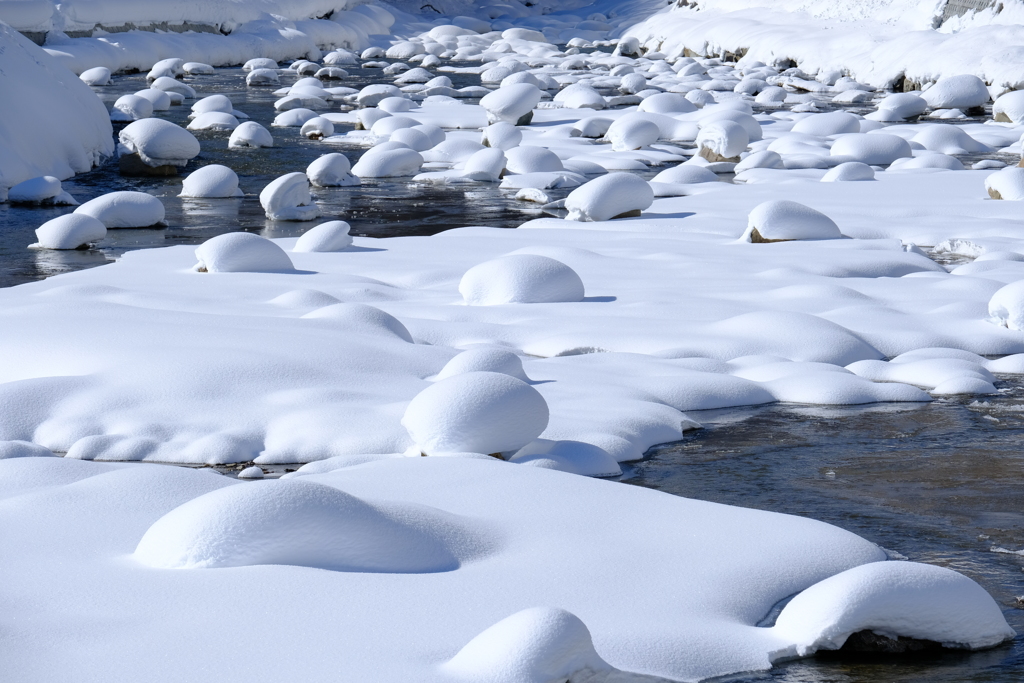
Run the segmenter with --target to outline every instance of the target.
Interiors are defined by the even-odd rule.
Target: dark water
[[[270,237],[294,236],[325,220],[342,219],[350,223],[354,235],[377,237],[401,235],[431,235],[452,228],[474,225],[513,228],[538,215],[537,205],[514,200],[515,190],[499,190],[495,184],[476,183],[471,186],[449,187],[413,183],[408,179],[365,180],[358,188],[314,188],[313,193],[323,216],[311,222],[278,222],[265,219],[257,194],[273,179],[288,172],[301,171],[323,153],[343,152],[354,164],[366,148],[308,140],[299,134],[299,128],[273,128],[275,89],[289,85],[299,78],[286,71],[277,87],[246,87],[242,69],[229,67],[209,76],[187,77],[183,80],[197,91],[197,97],[223,93],[231,98],[236,108],[270,130],[275,142],[274,148],[228,150],[229,132],[196,131],[203,152],[176,178],[132,178],[120,176],[115,159],[92,171],[62,182],[64,189],[82,203],[99,195],[118,190],[144,191],[159,197],[165,205],[167,229],[111,230],[95,250],[68,252],[27,250],[27,245],[35,242],[34,229],[49,219],[72,211],[74,207],[33,208],[0,203],[0,286],[9,286],[109,262],[125,251],[140,248],[199,243],[224,232],[244,230]],[[212,162],[235,169],[245,196],[237,199],[179,200],[183,175]],[[109,108],[117,98],[148,87],[144,74],[114,76],[111,86],[93,88]],[[359,88],[374,82],[392,82],[378,69],[345,67],[351,76],[343,81],[327,81],[324,85]],[[193,99],[154,115],[186,126]],[[479,76],[450,74],[455,87],[479,84]],[[337,135],[351,130],[351,126],[335,125]],[[341,105],[333,102],[329,111],[338,112]],[[115,124],[114,138],[125,124]]]
[[[976,654],[952,653],[914,659],[887,657],[859,661],[818,658],[781,664],[770,672],[728,678],[747,683],[873,683],[879,681],[937,683],[969,682],[1016,683],[1024,680],[1024,551],[1024,432],[1024,384],[1004,382],[999,397],[946,399],[924,404],[829,408],[778,404],[744,411],[710,411],[690,414],[707,428],[689,433],[683,441],[653,449],[631,474],[630,483],[698,499],[814,518],[847,529],[911,560],[945,566],[969,576],[989,591],[1019,635],[1011,644]]]

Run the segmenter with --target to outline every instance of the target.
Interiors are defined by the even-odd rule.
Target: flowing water
[[[683,441],[657,448],[627,473],[626,481],[683,496],[810,517],[839,525],[909,559],[951,567],[978,581],[993,595],[1020,636],[1010,644],[982,653],[854,660],[818,657],[779,665],[770,672],[729,677],[745,683],[783,681],[787,683],[970,682],[1016,683],[1024,679],[1024,491],[1020,484],[1024,466],[1024,386],[1006,383],[1000,397],[937,401],[931,404],[828,408],[786,405],[692,414],[707,427],[688,434]],[[81,202],[114,190],[133,189],[158,195],[167,208],[166,229],[114,230],[92,250],[65,252],[27,250],[36,226],[73,208],[31,208],[0,204],[0,287],[107,263],[129,249],[199,243],[214,235],[241,229],[273,237],[298,235],[321,221],[342,218],[361,236],[428,235],[469,224],[512,228],[539,214],[536,205],[513,200],[515,192],[482,183],[467,188],[418,185],[403,179],[367,181],[360,187],[314,190],[323,217],[307,224],[267,221],[255,197],[268,182],[284,173],[301,170],[321,154],[342,150],[354,164],[364,149],[305,140],[296,128],[269,128],[274,117],[272,88],[246,88],[241,69],[218,69],[216,75],[185,79],[201,95],[228,94],[237,108],[270,129],[277,146],[259,150],[228,150],[226,132],[198,132],[203,151],[186,171],[211,163],[228,165],[238,173],[245,198],[213,200],[179,200],[181,178],[123,178],[115,161],[64,182],[64,187]],[[112,86],[95,89],[109,106],[117,97],[147,87],[143,74],[116,76]],[[385,80],[379,69],[345,67],[352,74],[342,85],[356,87]],[[187,104],[156,115],[185,125],[189,111]],[[479,84],[478,76],[451,75],[455,87]],[[283,76],[282,87],[295,79]]]

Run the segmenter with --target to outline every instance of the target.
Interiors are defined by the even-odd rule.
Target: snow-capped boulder
[[[396,142],[406,146],[415,151],[420,152],[426,151],[434,146],[429,138],[421,131],[416,129],[416,127],[400,128],[389,136],[389,141]]]
[[[502,171],[505,167],[507,162],[506,155],[500,148],[485,148],[473,154],[465,163],[462,169],[462,177],[479,182],[498,182]]]
[[[471,452],[487,454],[515,452],[538,437],[547,427],[549,416],[548,406],[539,392],[527,383],[506,374],[490,372],[467,372],[435,382],[417,394],[409,404],[402,419],[402,423],[419,450],[427,455],[450,452]]]
[[[216,164],[210,164],[194,171],[183,180],[182,191],[178,196],[190,198],[225,198],[242,196],[243,192],[239,188],[239,180],[237,174],[229,167]]]
[[[334,187],[353,186],[361,184],[359,178],[352,174],[350,160],[342,153],[330,153],[321,156],[309,164],[306,170],[306,174],[310,182],[316,187]]]
[[[199,62],[186,62],[181,67],[185,74],[194,76],[197,75],[211,75],[215,74],[215,68],[211,65]]]
[[[1019,124],[1024,123],[1024,90],[1015,90],[1004,94],[998,97],[993,104],[993,117],[995,121]]]
[[[950,155],[992,152],[992,148],[978,141],[963,131],[961,127],[948,124],[933,124],[920,126],[921,130],[911,140],[921,145],[927,150]]]
[[[76,208],[75,214],[90,216],[100,221],[107,229],[151,227],[162,223],[165,216],[165,208],[162,202],[156,197],[147,193],[134,191],[115,191],[95,198]]]
[[[349,233],[350,227],[346,221],[335,220],[320,224],[309,230],[299,237],[292,249],[293,252],[336,252],[351,246],[353,240]]]
[[[924,113],[928,108],[928,102],[920,96],[910,93],[894,93],[882,99],[879,103],[876,111],[869,114],[864,118],[875,121],[888,122],[902,121]]]
[[[378,120],[371,125],[370,131],[374,136],[386,138],[396,131],[405,128],[412,128],[420,124],[417,120],[407,116],[393,115]]]
[[[334,135],[334,126],[331,121],[323,117],[315,117],[305,122],[301,127],[300,134],[309,139],[320,139]]]
[[[696,142],[700,156],[712,162],[723,161],[739,162],[739,156],[747,147],[750,141],[749,135],[744,127],[735,121],[725,119],[715,121],[701,126]]]
[[[504,121],[500,121],[484,128],[482,134],[480,142],[485,146],[495,148],[502,150],[508,150],[519,145],[523,138],[523,134],[511,123]]]
[[[585,295],[584,285],[578,274],[566,264],[549,257],[530,254],[510,254],[476,265],[466,271],[459,284],[459,291],[466,303],[472,305],[497,305],[515,303],[550,303],[582,301]]]
[[[63,215],[48,221],[35,230],[38,242],[29,246],[31,248],[46,249],[69,250],[77,249],[102,239],[106,236],[106,227],[97,219],[88,215],[72,213]]]
[[[111,120],[119,122],[132,121],[136,121],[151,117],[153,113],[153,105],[150,100],[136,95],[123,95],[116,100],[111,110],[110,115]]]
[[[134,553],[135,560],[147,566],[165,569],[204,569],[261,565],[287,565],[356,572],[418,573],[450,570],[458,567],[459,561],[439,537],[401,521],[401,516],[327,485],[300,480],[270,480],[225,486],[184,503],[154,522],[142,537]]]
[[[384,149],[380,147],[375,147],[365,153],[352,168],[352,174],[361,178],[401,177],[415,175],[424,162],[424,157],[414,150],[405,147],[398,149]]]
[[[214,112],[219,112],[228,114],[232,114],[234,108],[230,99],[226,95],[214,94],[198,100],[192,104],[190,118],[194,118],[203,114]]]
[[[576,83],[565,88],[555,95],[553,100],[568,109],[579,109],[586,108],[598,110],[603,109],[607,106],[607,102],[603,96],[591,86],[581,83]]]
[[[172,99],[170,94],[165,91],[153,88],[149,88],[135,92],[136,96],[146,99],[151,103],[153,111],[165,111],[169,109],[172,104]]]
[[[869,165],[859,162],[845,162],[832,168],[821,178],[821,182],[833,182],[864,181],[875,180],[875,175],[874,170]]]
[[[158,61],[152,66],[146,77],[148,80],[152,81],[162,77],[177,78],[184,74],[184,60],[180,58],[166,58]]]
[[[196,130],[232,131],[239,126],[239,122],[232,114],[214,111],[199,114],[188,124],[187,130]]]
[[[171,93],[176,93],[187,99],[196,99],[196,91],[188,85],[174,78],[163,76],[154,80],[150,85],[151,88],[156,88]]]
[[[313,201],[309,188],[309,182],[307,176],[301,172],[293,172],[282,176],[269,183],[260,193],[260,202],[265,211],[267,217],[273,220],[296,221],[303,221],[312,220],[319,216],[319,210]]]
[[[623,151],[640,149],[656,142],[662,134],[659,126],[641,113],[631,113],[618,118],[609,127],[605,137],[612,143],[612,149],[616,151]]]
[[[1019,280],[1004,286],[995,292],[990,299],[988,306],[988,311],[991,319],[995,323],[1013,330],[1024,330],[1024,280]]]
[[[993,199],[1016,201],[1024,200],[1024,168],[1016,167],[1008,167],[988,175],[985,180],[985,187],[989,195]]]
[[[84,71],[79,75],[80,80],[90,86],[104,86],[109,85],[111,77],[111,72],[109,68],[100,66],[91,68]]]
[[[300,127],[307,121],[318,116],[315,111],[305,108],[296,108],[278,114],[271,125],[275,127]]]
[[[272,86],[280,84],[279,73],[274,69],[269,69],[263,68],[251,70],[246,77],[246,84],[253,87],[262,86]]]
[[[1015,636],[1006,621],[999,606],[981,586],[965,576],[947,568],[913,562],[886,561],[864,564],[832,576],[802,591],[783,608],[771,631],[794,645],[795,654],[805,656],[816,651],[839,649],[851,635],[863,631],[871,631],[893,640],[901,637],[932,641],[949,647],[975,649],[991,647]]]
[[[455,678],[468,681],[492,681],[496,683],[544,683],[573,680],[579,672],[602,672],[612,669],[596,652],[590,632],[580,619],[568,611],[552,607],[536,607],[518,612],[498,622],[475,637],[442,667],[448,673]]]
[[[638,216],[653,204],[654,193],[649,183],[632,173],[616,172],[591,180],[572,191],[565,199],[565,207],[568,211],[567,220],[578,221],[604,221],[618,218]]]
[[[560,171],[565,170],[562,162],[556,154],[543,147],[528,145],[521,145],[508,150],[505,154],[507,159],[506,167],[510,172],[519,174]]]
[[[912,150],[908,142],[901,137],[895,135],[883,133],[858,133],[840,136],[831,147],[830,155],[834,157],[844,157],[852,161],[857,161],[870,165],[889,165],[897,159],[912,157]]]
[[[63,190],[60,180],[53,176],[41,176],[18,183],[9,189],[7,199],[11,204],[54,205],[75,205],[79,203],[70,194]]]
[[[228,145],[230,149],[273,147],[275,143],[270,132],[260,124],[252,121],[246,121],[239,124],[233,131],[229,139]]]
[[[751,169],[760,168],[783,169],[785,166],[781,155],[776,152],[769,150],[764,150],[759,152],[754,152],[744,158],[734,167],[733,172],[738,174]]]
[[[537,439],[520,450],[509,460],[513,463],[567,472],[584,476],[603,477],[617,476],[622,474],[621,468],[613,456],[602,448],[592,444],[572,440],[556,441]]]
[[[198,262],[194,268],[195,272],[210,273],[249,272],[289,272],[294,270],[294,266],[286,253],[277,244],[263,237],[248,232],[234,232],[219,235],[201,244],[195,251]]]
[[[356,100],[359,105],[363,107],[371,107],[375,106],[382,100],[388,97],[402,97],[403,93],[398,87],[388,84],[372,84],[364,87],[356,96]]]
[[[604,136],[610,128],[614,120],[603,117],[592,116],[580,120],[573,124],[571,135],[575,137],[596,138],[600,138]]]
[[[797,240],[818,240],[843,238],[838,226],[826,215],[802,204],[787,200],[771,200],[760,204],[751,211],[748,217],[748,227],[741,239],[748,242],[761,243]]]
[[[990,94],[984,80],[972,74],[961,74],[940,79],[930,88],[920,95],[933,110],[942,109],[960,109],[965,111],[971,109],[981,107],[990,100]]]
[[[684,184],[693,184],[713,182],[718,182],[719,178],[715,173],[704,167],[692,164],[682,163],[659,172],[650,182]]]
[[[516,125],[528,125],[532,119],[532,113],[534,108],[540,100],[542,93],[536,86],[528,83],[519,83],[500,88],[483,97],[480,101],[480,106],[484,108],[487,113],[488,122],[492,124],[501,121]]]
[[[453,164],[465,162],[473,155],[481,150],[486,149],[483,145],[475,141],[462,138],[453,138],[445,140],[422,153],[423,161]]]
[[[860,133],[860,122],[859,118],[847,112],[841,111],[836,111],[825,113],[813,114],[796,122],[792,128],[791,132],[824,137],[840,134]]]
[[[119,133],[121,164],[122,172],[132,172],[139,165],[147,167],[157,172],[176,172],[176,167],[185,166],[189,161],[200,153],[200,145],[195,136],[183,128],[163,119],[150,118],[131,123]]]
[[[493,372],[505,374],[527,382],[530,380],[526,375],[520,357],[510,350],[499,348],[474,348],[462,352],[450,360],[433,379],[437,381],[468,372]]]
[[[277,69],[278,65],[275,60],[268,58],[253,58],[245,62],[242,67],[243,71],[250,72],[259,69]]]
[[[247,480],[259,480],[265,478],[265,473],[261,467],[254,465],[243,469],[236,475],[238,479]]]
[[[413,103],[409,100],[403,97],[386,97],[378,103],[377,108],[381,111],[393,114],[410,111],[413,107]]]

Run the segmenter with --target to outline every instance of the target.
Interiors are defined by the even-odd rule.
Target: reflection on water
[[[966,574],[989,590],[1019,635],[1011,644],[982,653],[951,653],[914,659],[856,661],[819,658],[782,664],[770,672],[732,677],[726,680],[757,682],[874,683],[878,681],[1019,683],[1024,677],[1024,612],[1017,596],[1024,596],[1024,555],[992,551],[1024,549],[1024,448],[1024,385],[1005,382],[999,397],[937,401],[930,404],[893,404],[837,408],[777,405],[741,411],[708,411],[690,414],[708,428],[687,434],[685,440],[653,449],[631,474],[628,482],[692,498],[815,518],[845,528],[911,560],[945,566]]]

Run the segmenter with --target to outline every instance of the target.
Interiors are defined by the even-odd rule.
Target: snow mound
[[[567,220],[578,221],[604,221],[622,217],[638,216],[653,204],[655,194],[649,183],[633,173],[615,172],[589,181],[571,192],[565,199],[565,207],[568,211]]]
[[[993,151],[989,146],[979,142],[963,131],[961,127],[948,124],[936,124],[921,127],[924,128],[911,139],[928,150],[945,154],[958,154],[983,153]]]
[[[301,172],[294,172],[282,176],[269,183],[261,192],[259,198],[267,218],[274,220],[291,221],[303,221],[312,220],[320,215],[318,207],[314,204],[309,189],[309,182],[306,175]]]
[[[365,153],[352,169],[352,174],[361,178],[378,178],[411,176],[416,174],[424,162],[424,156],[409,148],[393,149],[383,149],[379,147],[375,147]]]
[[[474,153],[465,163],[462,169],[462,177],[471,180],[481,182],[498,182],[502,171],[506,166],[507,158],[504,152],[499,148],[485,148]]]
[[[962,74],[939,79],[931,88],[920,95],[932,109],[951,109],[955,108],[964,110],[982,106],[989,101],[990,94],[984,81],[977,76],[970,74]]]
[[[876,121],[889,122],[902,121],[924,113],[929,106],[927,101],[921,97],[912,93],[894,93],[882,99],[878,104],[877,111],[867,115],[865,118]]]
[[[195,251],[198,262],[194,269],[198,272],[220,273],[233,272],[285,272],[294,270],[293,264],[287,254],[274,242],[254,234],[243,232],[235,232],[219,235],[201,244]]]
[[[950,569],[911,562],[890,561],[869,563],[847,570],[822,581],[799,593],[780,613],[773,631],[793,643],[796,654],[804,656],[819,650],[839,649],[851,634],[866,630],[893,639],[904,637],[938,642],[948,647],[975,649],[993,646],[1014,636],[999,607],[988,593],[972,580]]]
[[[53,457],[54,453],[42,446],[28,441],[16,440],[9,441],[0,441],[0,460],[16,458],[35,457]]]
[[[350,225],[344,221],[337,220],[323,223],[309,230],[299,237],[292,249],[293,252],[334,252],[343,250],[352,244],[352,238],[349,233]]]
[[[321,156],[309,164],[306,170],[306,174],[313,186],[322,187],[352,186],[360,184],[360,179],[351,173],[351,163],[343,153],[330,153]]]
[[[239,123],[236,117],[231,114],[217,111],[212,111],[199,114],[188,124],[187,130],[196,130],[231,131],[238,127]]]
[[[696,144],[702,156],[710,161],[739,161],[739,155],[747,148],[750,141],[749,135],[746,129],[737,122],[727,119],[721,119],[701,126],[699,134],[696,140]]]
[[[547,403],[537,390],[525,382],[505,374],[490,372],[468,372],[435,382],[415,396],[409,404],[401,422],[422,453],[468,452],[489,454],[515,452],[538,437],[548,425],[549,415]]]
[[[831,149],[831,157],[845,157],[852,161],[857,161],[870,165],[889,165],[897,159],[913,157],[912,150],[909,143],[899,136],[882,133],[856,133],[842,136],[836,140]]]
[[[339,321],[347,331],[361,330],[376,333],[382,332],[395,336],[408,343],[414,343],[411,335],[406,327],[397,318],[378,308],[366,304],[342,302],[328,305],[301,316],[306,319],[326,319]]]
[[[555,153],[543,147],[531,145],[521,145],[506,151],[506,167],[511,173],[520,174],[543,172],[552,172],[565,170],[562,162]]]
[[[184,166],[201,151],[199,142],[191,133],[171,122],[161,119],[149,118],[129,124],[119,134],[120,143],[128,152],[137,154],[143,163],[152,167],[167,165]]]
[[[311,139],[321,139],[325,137],[329,137],[334,134],[335,130],[333,123],[329,120],[323,117],[314,117],[303,124],[300,129],[300,134],[305,137]]]
[[[1024,91],[1020,90],[1016,90],[1004,94],[997,98],[993,105],[993,117],[995,121],[1019,124],[1024,123]]]
[[[8,192],[7,200],[12,203],[56,205],[76,205],[77,201],[68,193],[63,190],[60,180],[53,176],[43,176],[23,181],[10,188]]]
[[[479,371],[501,373],[528,382],[520,357],[511,351],[497,348],[475,348],[462,352],[451,359],[433,379],[437,381],[469,372],[475,372]]]
[[[387,506],[371,504],[328,485],[292,479],[232,485],[204,494],[168,512],[149,527],[133,553],[136,560],[151,567],[170,569],[205,569],[277,564],[356,572],[421,573],[454,570],[460,565],[457,557],[440,538],[423,529],[426,514],[420,510],[413,513],[419,517],[413,525]]]
[[[504,121],[500,121],[484,128],[482,132],[481,143],[485,146],[499,149],[506,151],[519,145],[523,138],[523,134],[511,123]]]
[[[151,117],[154,110],[153,103],[148,99],[135,95],[123,95],[116,100],[112,107],[110,114],[111,120],[120,122],[129,121],[135,121]]]
[[[839,182],[866,181],[875,180],[875,175],[874,170],[868,165],[860,162],[845,162],[832,168],[821,178],[821,182]]]
[[[860,120],[852,114],[840,111],[826,113],[813,114],[798,121],[791,130],[792,132],[825,137],[839,134],[860,133]]]
[[[226,166],[215,164],[210,164],[195,171],[184,179],[182,185],[182,191],[179,196],[189,198],[219,198],[238,197],[244,195],[238,186],[238,176],[234,171]]]
[[[247,121],[239,124],[233,131],[228,143],[229,148],[233,149],[249,147],[251,148],[274,147],[274,140],[270,133],[265,127],[258,123],[251,121]]]
[[[86,84],[92,86],[105,86],[109,84],[111,76],[111,70],[101,66],[88,69],[82,72],[78,77]]]
[[[988,311],[993,322],[1013,330],[1024,330],[1024,280],[1018,280],[1002,287],[993,294],[988,305]]]
[[[548,607],[537,607],[518,612],[498,622],[475,637],[458,652],[443,668],[454,677],[469,681],[486,681],[494,683],[547,683],[570,680],[578,673],[604,671],[612,669],[596,652],[589,629],[578,617],[563,609]]]
[[[34,248],[68,250],[77,249],[92,242],[103,239],[106,235],[106,228],[102,222],[91,216],[83,214],[72,213],[63,215],[48,221],[35,230],[38,242],[29,247]]]
[[[664,183],[687,184],[695,184],[713,182],[718,182],[719,178],[715,173],[704,167],[685,163],[660,171],[650,182]],[[775,153],[767,152],[769,154]]]
[[[1024,200],[1024,168],[1016,167],[1008,167],[988,175],[985,180],[985,187],[991,199],[1017,201]]]
[[[555,441],[544,439],[537,439],[519,451],[509,460],[514,463],[562,471],[583,476],[608,477],[621,475],[622,471],[617,461],[608,452],[596,445],[573,440]]]
[[[640,149],[657,142],[662,133],[658,125],[640,113],[633,113],[621,117],[611,124],[605,137],[611,142],[613,151],[623,151]]]
[[[751,211],[748,217],[748,226],[741,240],[756,243],[803,240],[837,239],[843,237],[838,227],[829,217],[807,206],[788,200],[771,200],[760,204]]]
[[[559,261],[545,256],[529,254],[511,254],[478,264],[466,271],[459,284],[459,291],[466,303],[472,305],[496,305],[514,303],[550,303],[582,301],[585,295],[584,285],[578,274],[570,267]]]
[[[162,223],[165,216],[165,207],[158,198],[144,192],[128,191],[117,191],[102,195],[79,206],[74,213],[93,217],[103,223],[107,229],[151,227]]]
[[[676,93],[658,93],[646,98],[641,102],[638,108],[640,112],[646,112],[666,114],[693,113],[698,108],[683,95]]]

